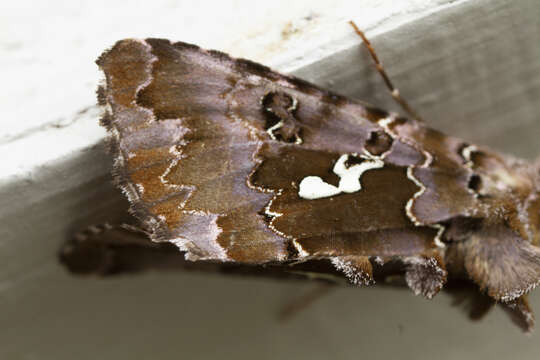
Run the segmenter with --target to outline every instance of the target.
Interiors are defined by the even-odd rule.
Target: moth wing
[[[419,191],[419,187],[407,174],[408,167],[423,164],[425,156],[421,151],[389,134],[381,124],[391,115],[320,89],[296,78],[280,75],[263,66],[244,60],[235,60],[222,53],[204,50],[192,45],[155,39],[120,41],[97,60],[106,75],[106,85],[99,92],[100,102],[110,107],[103,121],[113,135],[113,148],[116,153],[115,170],[117,180],[132,203],[132,210],[150,230],[155,241],[171,241],[187,252],[188,258],[251,263],[277,262],[309,258],[341,259],[348,256],[410,259],[434,258],[437,229],[413,223],[406,213],[407,202]],[[316,177],[337,189],[340,179],[334,168],[342,156],[349,156],[350,164],[341,164],[348,169],[362,162],[381,160],[385,164],[357,176],[362,190],[307,200],[299,194],[299,184],[308,176]],[[445,279],[444,265],[436,261],[442,270],[438,279]],[[437,286],[417,292],[432,294]],[[366,262],[362,261],[358,271],[366,271]]]

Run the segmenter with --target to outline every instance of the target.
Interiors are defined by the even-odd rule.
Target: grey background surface
[[[375,287],[366,289],[340,288],[318,301],[284,324],[276,321],[279,309],[315,286],[308,282],[282,282],[191,273],[155,273],[106,279],[71,277],[56,261],[56,250],[74,228],[117,218],[126,204],[109,182],[110,161],[103,151],[95,112],[88,111],[80,121],[69,116],[59,124],[38,123],[8,132],[0,144],[1,157],[9,162],[25,151],[28,161],[60,143],[63,153],[58,158],[34,163],[30,170],[23,166],[3,168],[0,195],[0,359],[273,359],[277,358],[310,359],[420,359],[424,358],[533,359],[540,355],[539,333],[526,338],[498,308],[480,323],[471,323],[448,295],[441,294],[431,301],[416,297],[406,290]],[[253,36],[243,40],[241,32],[221,49],[273,65],[337,91],[397,111],[356,37],[344,22],[349,17],[362,19],[376,9],[365,26],[391,77],[408,100],[435,128],[532,160],[540,151],[540,1],[483,0],[479,1],[409,1],[393,14],[390,2],[340,2],[343,14],[332,13],[329,5],[295,4],[286,17],[281,10],[262,15],[251,9],[254,19],[266,19],[265,25],[248,24],[255,34],[278,28],[266,36]],[[74,34],[96,26],[102,49],[113,42],[104,36],[122,22],[134,30],[145,26],[140,17],[108,17],[106,3],[85,8],[86,13],[69,12],[54,2],[41,15],[53,26],[54,14],[71,19]],[[235,20],[225,11],[212,13],[210,20],[198,20],[180,3],[160,3],[148,14],[175,8],[177,12],[162,19],[170,29],[192,20],[192,27],[215,36]],[[71,98],[68,89],[63,92],[74,112],[88,105],[84,100]],[[17,97],[18,107],[47,110],[47,104],[21,102]],[[23,112],[9,114],[2,121],[26,121]],[[540,311],[540,296],[534,292],[531,298],[533,308]],[[91,25],[82,20],[93,14],[103,22]],[[77,74],[67,72],[59,80],[76,82]],[[9,42],[4,39],[2,50],[10,57]],[[92,92],[95,84],[89,83],[80,93]],[[232,10],[242,8],[242,2],[230,2]],[[25,63],[17,62],[12,71],[24,69]],[[309,54],[299,59],[299,49],[306,48]],[[175,33],[159,35],[185,40]],[[10,26],[23,18],[16,17],[9,21]],[[306,21],[315,14],[316,22]],[[77,139],[76,145],[65,139]],[[284,1],[275,9],[285,8]]]

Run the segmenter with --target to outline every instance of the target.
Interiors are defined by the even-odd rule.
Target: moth
[[[174,43],[163,39],[121,40],[96,60],[106,79],[98,91],[98,102],[105,110],[101,124],[108,129],[114,161],[114,179],[131,204],[131,212],[140,221],[136,228],[102,228],[66,246],[62,256],[68,265],[87,261],[81,268],[106,267],[116,262],[131,270],[141,266],[141,253],[152,266],[207,264],[213,269],[249,269],[262,272],[342,278],[357,286],[389,282],[400,276],[415,294],[432,298],[447,284],[463,281],[472,283],[490,304],[498,303],[505,307],[524,330],[530,331],[535,323],[525,295],[540,282],[540,179],[538,166],[441,133],[427,126],[400,96],[388,78],[367,38],[358,30],[392,93],[411,116],[405,117],[339,95],[292,76],[279,74],[260,64],[181,42]],[[107,249],[108,258],[93,262],[91,254]],[[94,234],[108,232],[109,239],[99,242]],[[114,238],[124,230],[132,233],[128,236]],[[88,245],[90,237],[98,246]]]

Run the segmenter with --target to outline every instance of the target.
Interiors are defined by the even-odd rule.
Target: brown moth
[[[130,40],[119,41],[96,61],[105,74],[106,82],[98,91],[99,103],[106,108],[102,123],[111,135],[111,148],[115,156],[114,177],[131,204],[131,210],[154,244],[138,234],[121,244],[101,243],[100,248],[126,247],[154,249],[145,261],[158,266],[174,263],[176,254],[182,252],[187,260],[211,263],[212,268],[258,265],[257,269],[281,273],[340,274],[356,285],[368,285],[401,274],[413,292],[432,299],[448,281],[469,280],[494,301],[503,305],[526,331],[535,323],[525,295],[540,282],[540,219],[539,174],[536,166],[441,133],[426,126],[422,121],[400,116],[333,93],[299,79],[274,72],[263,65],[184,43],[160,39]],[[106,260],[120,262],[128,269],[139,267],[127,256]]]

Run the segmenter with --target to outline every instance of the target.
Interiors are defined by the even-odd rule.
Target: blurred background
[[[104,130],[98,126],[99,110],[95,105],[95,90],[102,77],[94,62],[99,53],[125,37],[160,37],[189,42],[254,60],[378,106],[398,111],[347,21],[354,20],[367,33],[401,94],[436,128],[523,158],[534,159],[540,150],[540,1],[464,0],[274,1],[270,2],[236,1],[60,1],[36,2],[26,0],[0,4],[0,60],[3,84],[0,88],[0,318],[0,359],[9,359],[255,359],[348,359],[367,357],[373,359],[464,358],[487,359],[517,357],[530,360],[540,355],[538,333],[525,337],[498,308],[480,322],[471,322],[449,296],[442,293],[430,302],[404,289],[376,287],[365,289],[339,288],[324,296],[285,323],[278,322],[279,310],[316,286],[309,282],[290,282],[183,272],[165,273],[154,272],[105,279],[72,276],[57,262],[57,250],[76,228],[121,218],[127,205],[110,182],[110,160],[103,150]],[[533,292],[530,305],[540,312],[540,295]]]

